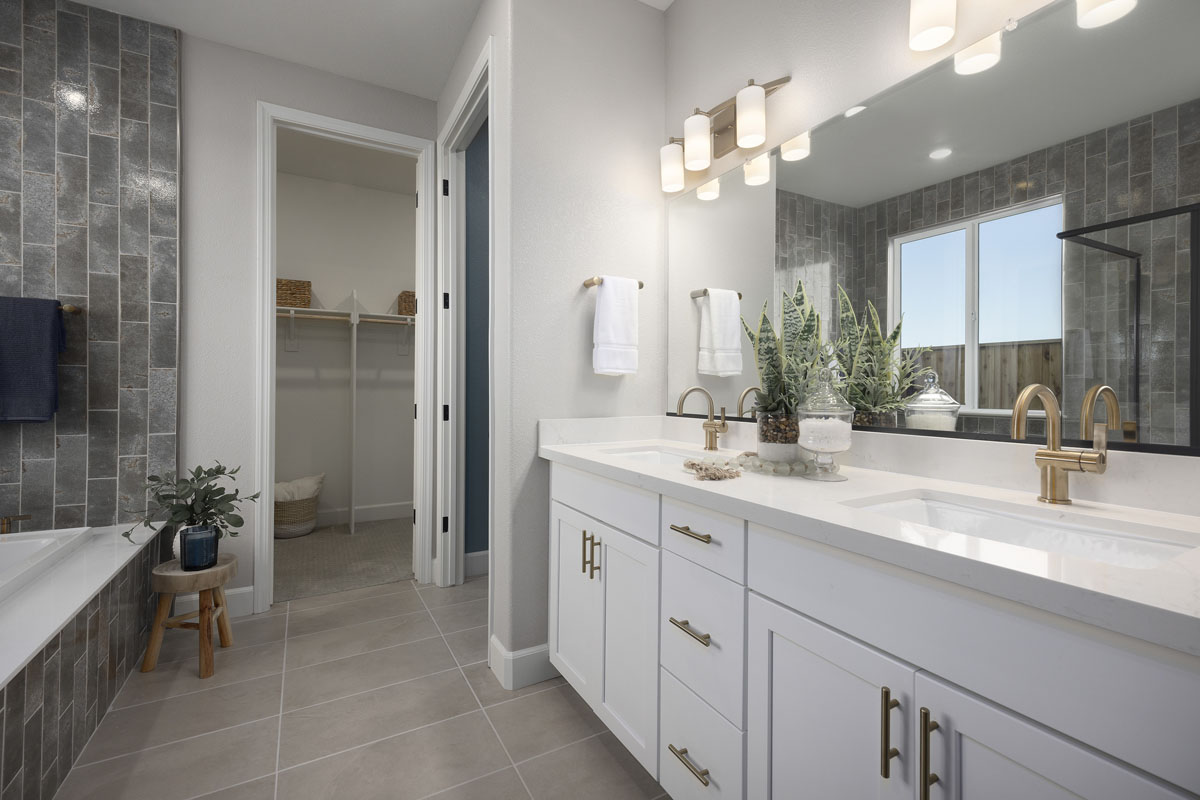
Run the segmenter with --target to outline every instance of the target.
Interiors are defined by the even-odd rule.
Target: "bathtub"
[[[0,536],[0,602],[36,580],[84,544],[93,529],[84,527],[56,530],[5,534]]]

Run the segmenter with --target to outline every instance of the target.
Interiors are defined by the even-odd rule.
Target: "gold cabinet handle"
[[[673,617],[669,617],[669,622],[687,634],[705,647],[711,646],[711,633],[700,634],[696,632],[691,628],[687,619],[679,620]]]
[[[941,727],[937,721],[931,720],[929,708],[920,707],[920,726],[921,740],[919,772],[919,800],[929,800],[930,796],[929,787],[939,782],[940,778],[937,774],[930,772],[930,734]]]
[[[881,689],[880,714],[880,728],[881,732],[880,749],[880,773],[882,778],[890,779],[890,760],[900,755],[900,751],[891,745],[890,722],[890,714],[891,710],[900,706],[900,701],[891,697],[890,687],[884,686]]]
[[[581,530],[582,538],[581,542],[582,564],[581,572],[587,575],[588,567],[588,544],[590,539],[594,539],[594,537],[589,535],[585,530]]]
[[[704,543],[707,544],[711,543],[713,537],[709,534],[703,534],[692,531],[689,526],[679,526],[673,524],[669,526],[670,530],[674,531]]]
[[[687,748],[680,749],[669,743],[668,748],[687,769],[705,786],[710,786],[710,781],[708,777],[710,773],[708,769],[698,769],[687,756],[688,751]]]
[[[593,579],[600,570],[597,558],[597,551],[601,544],[601,540],[596,539],[593,534],[590,545],[591,549],[590,567],[589,580]]]

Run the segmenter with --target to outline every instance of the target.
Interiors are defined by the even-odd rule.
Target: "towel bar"
[[[695,290],[690,293],[690,298],[697,299],[709,295],[709,290],[706,288],[704,289]],[[742,293],[738,291],[737,295],[739,300],[743,299]]]
[[[598,286],[603,283],[603,278],[600,276],[593,276],[583,280],[583,286],[586,288],[590,288]],[[640,289],[644,288],[644,283],[640,280],[638,280],[638,288]]]
[[[67,305],[62,305],[62,311],[65,313],[75,315],[82,313],[83,309],[77,306],[69,304],[65,304]]]

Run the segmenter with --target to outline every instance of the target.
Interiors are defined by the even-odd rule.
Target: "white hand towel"
[[[700,298],[700,330],[698,364],[698,373],[725,377],[741,375],[743,369],[742,358],[740,300],[735,290],[709,288],[705,296]]]
[[[633,279],[605,275],[597,290],[594,330],[593,367],[595,372],[602,375],[636,374],[638,366],[638,282]]]

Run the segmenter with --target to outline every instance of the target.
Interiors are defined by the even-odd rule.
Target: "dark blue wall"
[[[488,518],[488,475],[489,425],[488,344],[489,310],[488,127],[486,122],[466,150],[465,245],[465,453],[465,552],[486,551],[489,545]]]

